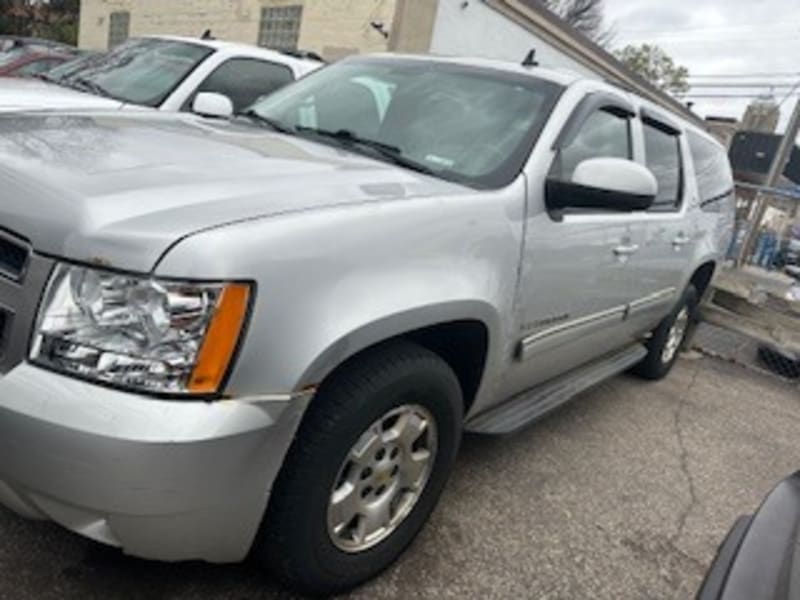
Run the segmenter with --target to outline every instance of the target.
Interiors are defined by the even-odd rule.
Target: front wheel
[[[646,379],[655,380],[661,379],[669,373],[677,359],[695,315],[698,298],[697,292],[693,285],[688,285],[678,303],[669,314],[652,333],[646,344],[648,352],[647,356],[631,370],[636,374]]]
[[[450,472],[460,443],[463,402],[459,382],[450,367],[434,353],[408,342],[397,342],[385,345],[345,365],[322,385],[306,414],[273,491],[256,554],[277,577],[294,590],[322,596],[347,590],[370,578],[389,566],[416,537],[436,504]]]

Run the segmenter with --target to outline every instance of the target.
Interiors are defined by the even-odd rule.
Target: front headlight
[[[163,394],[209,395],[218,393],[229,368],[245,323],[250,297],[250,285],[239,283],[205,283],[181,282],[129,275],[79,266],[60,264],[55,268],[38,315],[30,356],[32,362],[58,371],[139,391]]]

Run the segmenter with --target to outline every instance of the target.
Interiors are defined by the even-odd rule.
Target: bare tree
[[[604,19],[604,0],[538,0],[552,12],[578,31],[602,46],[608,46],[613,38],[613,32],[611,28],[605,26]]]

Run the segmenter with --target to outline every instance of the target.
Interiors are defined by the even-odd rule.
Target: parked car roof
[[[377,53],[368,56],[383,58],[392,60],[396,59],[403,60],[414,60],[422,62],[436,62],[463,65],[467,67],[475,67],[491,69],[532,76],[549,80],[562,85],[567,86],[576,81],[586,78],[577,73],[565,70],[558,70],[541,67],[526,67],[519,63],[509,61],[479,57],[458,57],[423,55],[411,54]]]
[[[266,60],[270,60],[290,65],[304,73],[319,68],[319,61],[307,58],[298,58],[293,55],[270,49],[243,43],[221,40],[196,38],[185,36],[159,35],[146,35],[139,38],[169,40],[194,44],[211,48],[217,51],[234,53],[238,55],[257,57]]]
[[[12,49],[21,47],[34,46],[42,48],[58,49],[66,52],[75,53],[79,52],[77,48],[64,43],[40,38],[12,35],[0,35],[0,52],[6,52]]]

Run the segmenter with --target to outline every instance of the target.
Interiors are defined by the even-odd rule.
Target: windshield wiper
[[[376,152],[383,158],[395,164],[414,171],[428,175],[438,176],[437,172],[425,165],[404,156],[401,148],[376,140],[359,137],[351,131],[343,129],[335,131],[302,126],[297,126],[296,131],[335,140],[341,143],[350,150],[355,146],[365,147]]]
[[[261,125],[265,125],[278,132],[288,134],[297,134],[296,130],[274,119],[261,115],[253,109],[246,109],[235,114],[239,116],[247,118]]]
[[[79,77],[71,80],[73,86],[83,91],[87,91],[93,94],[106,98],[113,98],[112,94],[95,82],[83,77]]]
[[[46,73],[37,73],[32,76],[33,78],[41,80],[46,82],[53,83],[59,83],[59,81]]]

